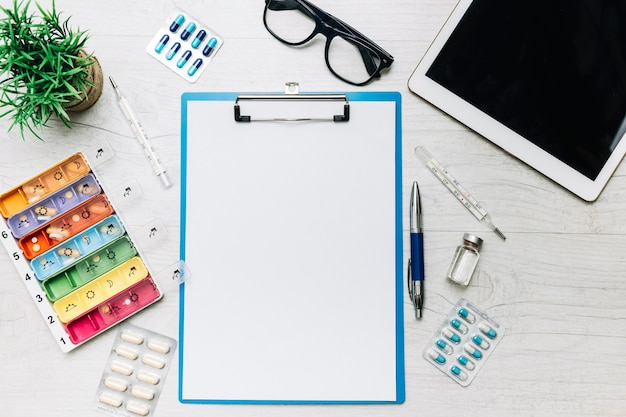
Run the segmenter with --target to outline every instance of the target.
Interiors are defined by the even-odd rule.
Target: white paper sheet
[[[399,93],[364,93],[350,99],[351,115],[350,122],[266,122],[236,123],[233,117],[234,96],[226,94],[190,94],[183,96],[183,158],[184,182],[181,251],[191,275],[181,293],[180,400],[184,402],[403,402],[404,394],[402,303],[402,254]],[[282,103],[267,102],[246,104],[247,113],[262,105],[265,112]],[[299,111],[306,111],[308,103],[295,103]]]

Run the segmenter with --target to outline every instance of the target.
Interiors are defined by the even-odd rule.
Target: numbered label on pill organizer
[[[140,327],[126,323],[119,329],[103,372],[101,380],[96,392],[95,405],[97,409],[111,415],[118,417],[149,416],[153,414],[176,348],[176,340]]]
[[[156,59],[186,80],[193,83],[200,77],[223,44],[223,38],[210,28],[185,12],[176,9],[167,18],[164,24],[155,35],[146,48],[147,52]]]
[[[448,316],[434,334],[432,338],[423,351],[424,358],[462,386],[469,385],[502,338],[505,329],[465,299],[460,299],[448,315]]]

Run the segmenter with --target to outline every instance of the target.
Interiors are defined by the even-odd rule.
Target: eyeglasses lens
[[[315,20],[299,9],[297,1],[281,0],[279,1],[268,1],[266,6],[265,19],[267,27],[274,35],[283,41],[290,44],[297,44],[301,43],[311,36],[315,28]]]
[[[341,78],[355,84],[363,84],[370,80],[381,65],[381,59],[376,52],[352,39],[344,37],[339,32],[336,36],[332,36],[328,49],[328,65],[335,74]],[[312,36],[316,28],[315,18],[309,15],[306,8],[303,8],[296,0],[266,0],[265,22],[268,28],[276,37],[286,43],[294,45],[302,44]]]
[[[375,52],[368,48],[351,40],[336,35],[332,40],[329,46],[328,55],[328,64],[337,75],[356,84],[364,83],[371,79],[378,69],[381,63],[381,59]]]

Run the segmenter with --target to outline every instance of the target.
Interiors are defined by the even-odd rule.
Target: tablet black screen
[[[626,2],[603,0],[527,0],[523,1],[475,0],[425,75],[591,179],[595,179],[625,131],[626,99]]]

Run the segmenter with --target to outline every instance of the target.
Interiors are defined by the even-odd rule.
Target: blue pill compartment
[[[109,243],[125,234],[125,229],[121,221],[117,215],[113,214],[99,222],[60,245],[56,246],[36,257],[31,262],[31,266],[38,280],[42,281],[69,268]]]
[[[196,18],[181,10],[177,9],[171,12],[146,47],[146,52],[188,82],[195,83],[206,69],[224,43],[222,36]],[[174,47],[178,43],[178,48]]]

